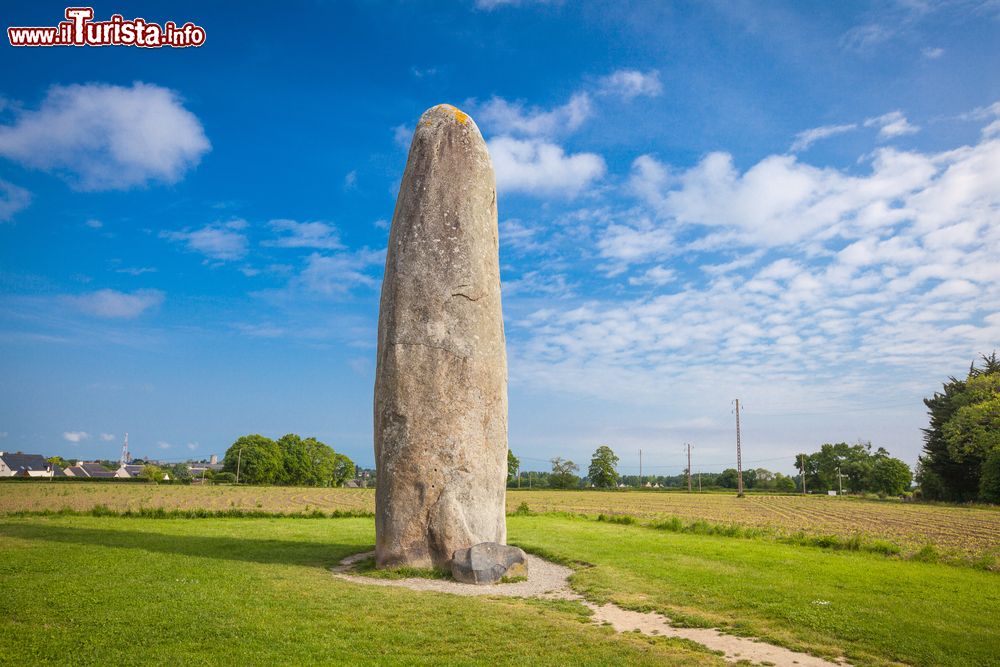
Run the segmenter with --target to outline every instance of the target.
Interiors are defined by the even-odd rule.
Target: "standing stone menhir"
[[[501,305],[495,177],[486,145],[473,119],[453,106],[440,104],[424,112],[415,130],[391,226],[380,305],[374,411],[374,440],[377,471],[376,510],[376,566],[449,567],[455,551],[485,542],[506,542],[505,505],[507,434],[507,368]]]

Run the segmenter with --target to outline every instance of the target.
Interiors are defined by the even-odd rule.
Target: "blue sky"
[[[693,443],[695,469],[716,470],[735,464],[733,398],[743,402],[743,461],[788,472],[795,452],[827,442],[871,440],[914,464],[926,419],[921,400],[1000,342],[1000,9],[996,2],[756,3],[470,2],[449,3],[289,2],[249,10],[237,3],[96,3],[94,15],[196,23],[208,32],[205,46],[187,49],[87,48],[16,49],[3,44],[0,78],[0,448],[81,457],[115,457],[127,430],[133,454],[175,459],[221,453],[241,433],[315,435],[364,465],[372,464],[371,413],[377,308],[387,235],[411,130],[423,109],[447,101],[472,114],[488,140],[498,179],[504,307],[510,369],[510,446],[528,468],[541,469],[557,454],[585,465],[596,446],[609,443],[633,473],[642,447],[645,471],[676,475],[683,467],[683,443]],[[56,25],[65,6],[42,2],[3,7],[3,26]]]

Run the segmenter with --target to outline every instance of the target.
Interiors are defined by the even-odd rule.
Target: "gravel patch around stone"
[[[401,587],[422,591],[429,591],[467,596],[547,597],[551,598],[576,599],[576,595],[569,587],[568,578],[573,572],[571,568],[549,562],[531,554],[527,554],[528,576],[527,581],[486,585],[472,585],[449,580],[416,578],[394,579],[384,579],[359,575],[350,573],[356,563],[367,558],[374,556],[374,550],[350,556],[331,569],[338,578],[361,584],[379,586]]]
[[[647,635],[684,638],[725,654],[725,661],[735,663],[741,661],[785,667],[845,667],[849,665],[844,659],[832,661],[752,639],[725,634],[715,629],[673,627],[667,617],[654,612],[639,612],[627,610],[612,604],[597,605],[586,600],[570,588],[568,578],[574,572],[571,568],[553,563],[527,553],[528,581],[485,585],[465,584],[448,580],[415,578],[397,579],[385,579],[352,574],[355,564],[374,555],[374,550],[347,557],[331,569],[335,577],[348,581],[365,585],[396,587],[466,596],[488,596],[529,597],[578,601],[593,612],[592,623],[609,625],[617,632],[637,631]]]

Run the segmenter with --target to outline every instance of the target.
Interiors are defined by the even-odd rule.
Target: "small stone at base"
[[[515,578],[528,576],[526,556],[522,549],[493,542],[484,542],[465,549],[456,550],[453,555],[451,570],[453,578],[458,582],[482,585],[495,584],[505,577]]]

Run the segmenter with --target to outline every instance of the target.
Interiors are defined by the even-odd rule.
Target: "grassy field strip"
[[[516,516],[509,518],[509,538],[527,549],[595,565],[580,568],[572,579],[573,587],[595,602],[610,601],[629,609],[661,612],[673,620],[721,628],[733,633],[754,636],[798,650],[812,650],[831,658],[843,651],[856,664],[967,665],[1000,665],[1000,587],[994,573],[930,563],[902,561],[859,552],[817,550],[765,540],[736,540],[723,537],[651,530],[640,526],[590,522],[571,518]]]
[[[348,554],[370,549],[375,539],[371,519],[302,520],[290,519],[136,519],[75,517],[0,518],[0,642],[17,650],[4,651],[3,664],[68,663],[102,665],[190,664],[289,665],[320,664],[479,665],[483,664],[600,665],[616,664],[720,666],[724,661],[704,649],[680,640],[615,634],[611,628],[594,626],[582,605],[563,601],[478,599],[363,586],[338,580],[327,569]]]
[[[1000,555],[1000,511],[974,507],[957,507],[886,502],[822,496],[755,496],[738,499],[732,494],[695,494],[637,491],[621,492],[512,490],[508,492],[508,511],[513,511],[523,502],[536,512],[561,511],[595,516],[601,513],[633,515],[642,519],[661,519],[671,517],[762,528],[788,533],[803,532],[814,535],[835,535],[846,538],[861,534],[873,539],[887,540],[913,553],[930,544],[943,552],[964,554],[971,559]],[[374,511],[374,490],[279,487],[175,486],[153,486],[142,484],[52,484],[0,483],[0,512],[58,510],[64,507],[85,511],[102,504],[116,511],[153,507],[221,510],[238,509],[288,513],[343,510]]]
[[[608,635],[609,630],[586,626],[587,613],[566,601],[474,600],[354,586],[336,580],[327,569],[346,555],[370,549],[374,539],[372,519],[156,519],[78,516],[0,517],[0,641],[11,643],[28,633],[36,639],[7,656],[18,662],[56,661],[70,654],[81,663],[208,663],[283,664],[358,661],[418,664],[466,664],[528,662],[536,664],[720,664],[718,658],[677,640]],[[843,654],[859,665],[992,665],[1000,654],[1000,592],[995,573],[887,558],[872,554],[811,549],[779,542],[667,531],[556,515],[514,516],[508,517],[509,541],[577,567],[571,585],[595,604],[611,602],[630,610],[660,612],[676,623],[722,630],[831,658]],[[128,586],[93,584],[116,572],[128,572]]]

